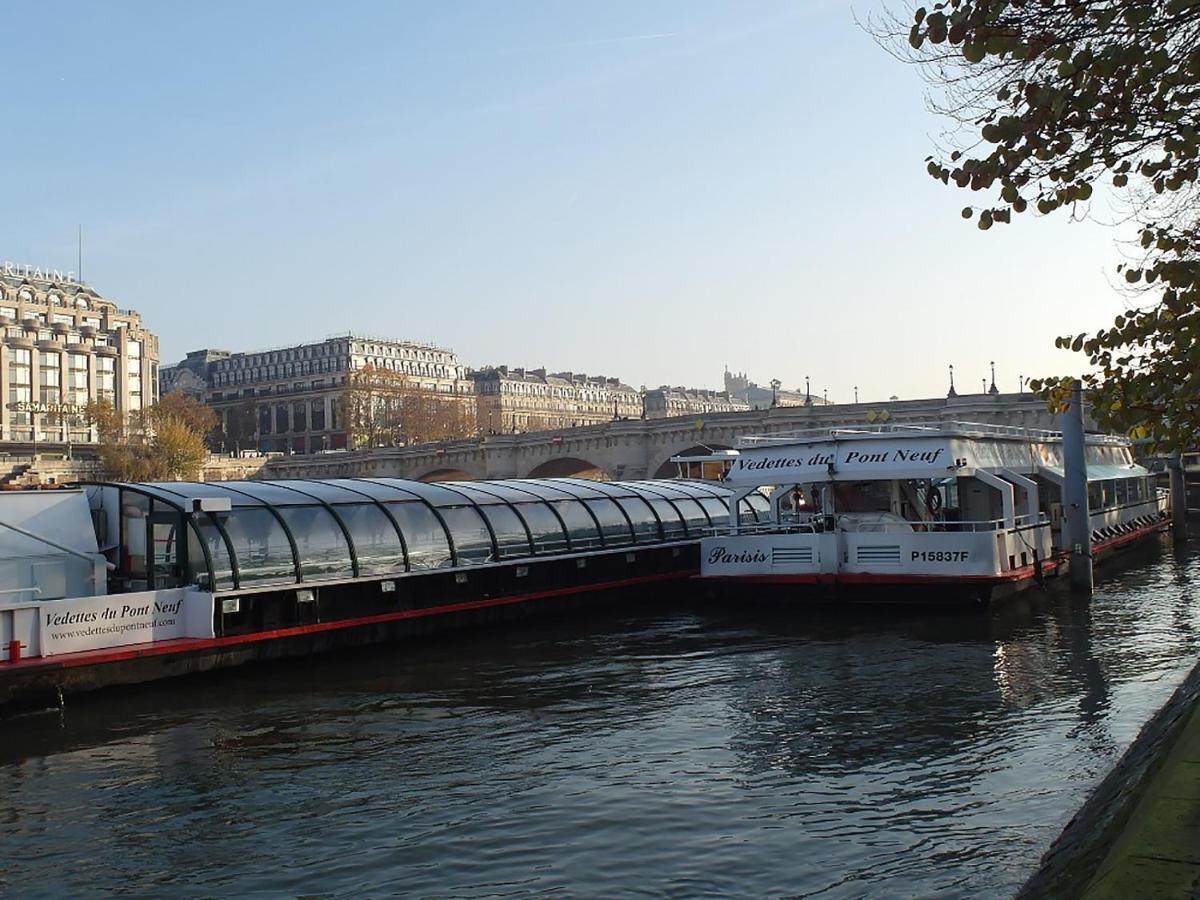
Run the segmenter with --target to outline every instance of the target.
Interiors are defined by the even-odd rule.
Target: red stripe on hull
[[[186,653],[212,649],[219,649],[292,637],[469,611],[648,583],[685,579],[694,573],[688,570],[558,589],[380,614],[358,618],[310,624],[247,634],[213,638],[164,640],[159,642],[41,657],[24,658],[14,663],[0,663],[0,673],[27,672],[34,669],[58,669],[107,664],[139,658]]]

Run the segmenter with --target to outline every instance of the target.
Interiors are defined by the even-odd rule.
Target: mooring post
[[[1170,456],[1167,464],[1169,476],[1169,483],[1173,537],[1177,540],[1187,540],[1187,497],[1185,473],[1180,454],[1176,453]]]
[[[1074,380],[1070,400],[1063,422],[1064,504],[1066,520],[1066,542],[1070,555],[1070,582],[1072,589],[1091,594],[1093,590],[1093,575],[1090,520],[1089,516],[1083,411],[1082,388],[1079,380]]]

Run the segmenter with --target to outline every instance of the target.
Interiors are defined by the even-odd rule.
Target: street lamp
[[[808,375],[805,376],[806,391],[805,406],[811,406],[812,402],[810,386],[810,379]]]
[[[949,372],[950,386],[947,395],[947,399],[952,398],[957,396],[957,394],[954,383],[954,367],[951,363],[949,366]]]
[[[777,398],[778,390],[781,385],[781,381],[778,379],[771,379],[770,384],[772,391],[772,400],[771,404],[772,408],[777,407]]]
[[[858,387],[856,384],[854,387],[854,392],[855,404],[858,404],[859,400]]]

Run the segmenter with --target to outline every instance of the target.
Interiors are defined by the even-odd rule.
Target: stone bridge
[[[1035,395],[1027,394],[966,395],[953,398],[769,409],[708,415],[698,419],[687,417],[645,420],[616,420],[604,424],[556,431],[489,435],[476,439],[400,448],[385,448],[291,456],[272,460],[258,477],[283,478],[392,477],[431,481],[487,478],[574,477],[621,480],[674,476],[671,456],[732,447],[739,436],[801,429],[870,424],[882,419],[892,424],[964,421],[1058,430],[1060,421]]]

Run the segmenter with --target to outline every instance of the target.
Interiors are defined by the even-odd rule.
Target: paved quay
[[[1154,898],[1200,898],[1200,704],[1193,703],[1183,728],[1165,757],[1161,768],[1150,778],[1125,827],[1080,895],[1087,900],[1113,900],[1133,897]]]

